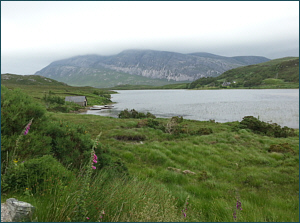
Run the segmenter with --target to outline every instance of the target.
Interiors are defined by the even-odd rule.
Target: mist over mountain
[[[235,68],[269,61],[268,58],[256,56],[245,56],[227,57],[206,53],[197,53],[185,54],[173,52],[148,50],[126,50],[118,54],[110,56],[90,55],[77,56],[70,58],[53,62],[34,74],[47,77],[73,85],[82,86],[87,85],[95,87],[109,87],[124,84],[144,84],[155,85],[178,82],[190,82],[203,77],[215,77],[220,75],[226,71]]]

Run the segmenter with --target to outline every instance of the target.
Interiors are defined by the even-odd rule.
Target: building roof
[[[83,102],[87,100],[85,96],[67,96],[66,98],[65,96],[65,101],[74,102]]]

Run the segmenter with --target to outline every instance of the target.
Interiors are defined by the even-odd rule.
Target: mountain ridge
[[[80,82],[74,83],[74,79],[81,77],[92,78],[94,83],[94,87],[102,87],[113,86],[113,84],[135,84],[134,78],[127,75],[140,76],[152,80],[162,80],[173,83],[180,82],[190,82],[203,77],[213,77],[218,76],[228,70],[238,67],[269,61],[268,57],[248,56],[226,57],[203,52],[188,54],[179,53],[167,51],[143,50],[124,50],[118,54],[109,56],[103,56],[95,54],[81,55],[61,60],[55,61],[34,74],[47,77],[70,84],[78,84],[86,85],[83,78]],[[111,79],[117,79],[124,76],[123,81],[110,83]],[[143,84],[142,80],[137,84]]]

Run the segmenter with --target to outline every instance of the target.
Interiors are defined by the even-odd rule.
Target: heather
[[[213,120],[207,121],[196,121],[175,117],[168,119],[159,118],[136,111],[124,112],[126,118],[114,118],[47,111],[44,105],[19,90],[9,90],[2,86],[1,105],[1,182],[2,202],[7,198],[12,197],[29,202],[37,208],[32,220],[53,222],[82,221],[160,221],[179,222],[183,221],[224,222],[240,221],[257,222],[277,221],[286,222],[299,222],[299,131],[274,125],[270,126],[260,121],[258,117],[246,118],[241,122],[217,123]]]

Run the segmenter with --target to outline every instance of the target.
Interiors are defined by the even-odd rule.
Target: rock
[[[181,171],[181,169],[173,168],[174,167],[169,167],[166,169],[170,170],[180,173]]]
[[[8,212],[10,216],[12,221],[15,222],[26,221],[30,221],[33,213],[35,209],[35,207],[28,203],[26,202],[16,200],[18,199],[12,198],[10,198],[6,200],[6,204],[8,208]]]
[[[11,217],[9,214],[8,208],[6,204],[7,203],[1,203],[1,222],[12,222]]]
[[[187,174],[195,175],[195,172],[193,172],[189,170],[186,170],[182,171],[182,173]]]

